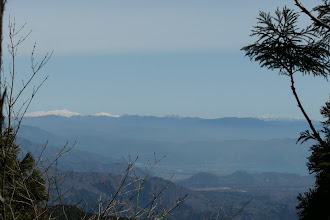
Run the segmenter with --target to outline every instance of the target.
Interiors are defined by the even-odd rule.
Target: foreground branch
[[[311,120],[307,114],[304,109],[296,92],[296,90],[294,84],[293,74],[290,70],[289,73],[291,80],[291,89],[294,95],[297,102],[298,106],[306,119],[309,125],[309,126],[313,132],[314,137],[318,140],[321,145],[324,145],[324,142],[317,131],[316,130]]]
[[[297,6],[306,14],[315,22],[322,26],[322,27],[326,28],[330,30],[330,25],[322,21],[322,20],[315,16],[303,6],[299,0],[295,0]]]

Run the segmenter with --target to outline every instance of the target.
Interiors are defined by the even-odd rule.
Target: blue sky
[[[254,41],[249,36],[251,28],[255,23],[259,10],[274,11],[276,7],[286,5],[293,7],[293,0],[264,1],[260,0],[207,1],[197,0],[156,0],[122,1],[102,0],[97,1],[73,0],[67,1],[33,0],[29,1],[19,0],[10,0],[6,12],[11,18],[15,17],[18,24],[27,23],[26,30],[34,30],[29,38],[20,49],[19,68],[23,73],[27,67],[27,55],[36,40],[39,54],[54,50],[54,56],[43,70],[43,74],[51,75],[49,79],[36,97],[29,111],[65,109],[84,114],[92,114],[98,112],[107,112],[120,115],[131,114],[164,116],[170,114],[185,116],[212,118],[231,116],[242,117],[253,117],[268,114],[285,117],[302,117],[290,91],[290,83],[288,78],[266,69],[260,69],[256,63],[251,63],[239,49],[245,45]],[[320,119],[319,108],[329,97],[329,82],[308,76],[304,77],[297,77],[297,88],[308,111],[313,118]],[[319,2],[308,0],[307,8]],[[302,22],[307,23],[309,19],[303,18]]]

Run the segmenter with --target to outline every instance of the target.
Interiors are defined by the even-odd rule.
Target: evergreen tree
[[[311,148],[312,153],[307,164],[310,173],[315,173],[316,178],[315,187],[307,192],[298,195],[299,205],[297,206],[298,212],[298,216],[302,219],[312,219],[317,216],[319,220],[320,219],[330,219],[330,209],[329,211],[330,203],[330,102],[326,102],[326,105],[321,109],[321,113],[326,120],[322,122],[323,126],[322,132],[324,135],[324,144],[316,143]],[[315,139],[308,132],[304,132],[299,139],[303,142],[309,139]]]
[[[0,155],[0,194],[2,197],[2,201],[0,204],[1,214],[0,212],[1,219],[37,219],[42,213],[42,205],[47,198],[45,183],[45,179],[41,175],[40,171],[36,167],[35,160],[30,152],[26,154],[22,159],[18,158],[20,154],[20,148],[15,142],[15,136],[12,132],[11,127],[5,130],[0,146],[1,150]]]
[[[302,132],[300,137],[297,142],[304,142],[311,139],[316,142],[310,149],[311,155],[307,164],[310,173],[314,173],[316,177],[315,187],[302,195],[298,195],[299,204],[297,207],[299,219],[330,219],[330,132],[329,128],[330,124],[330,102],[326,102],[326,105],[321,109],[321,113],[326,120],[322,122],[323,128],[321,131],[317,131],[305,110],[296,91],[295,86],[294,76],[299,73],[305,75],[321,76],[327,79],[330,74],[330,0],[323,0],[323,4],[316,7],[311,12],[304,8],[299,0],[295,0],[297,6],[312,19],[313,24],[301,29],[298,25],[299,13],[285,7],[281,10],[277,9],[273,17],[270,13],[260,12],[258,20],[258,24],[252,31],[252,35],[258,38],[256,42],[242,48],[250,59],[259,62],[260,66],[273,70],[275,69],[279,70],[280,75],[285,75],[289,77],[291,82],[291,89],[294,96],[301,111],[309,125],[311,132],[309,130]],[[317,16],[313,16],[312,12],[316,12]]]

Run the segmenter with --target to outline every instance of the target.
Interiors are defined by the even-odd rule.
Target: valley
[[[30,151],[36,155],[40,153],[43,144],[48,140],[48,144],[43,156],[47,157],[56,153],[64,143],[74,144],[72,150],[60,158],[58,168],[62,172],[69,172],[63,186],[63,190],[73,187],[70,192],[64,200],[66,204],[74,204],[83,200],[79,207],[92,212],[93,208],[88,203],[97,201],[99,195],[106,195],[102,183],[106,183],[113,188],[116,188],[110,177],[123,175],[127,166],[127,161],[134,160],[138,157],[134,167],[134,174],[129,177],[146,175],[146,166],[155,159],[162,159],[155,164],[141,192],[141,203],[147,203],[154,186],[160,187],[170,183],[162,194],[164,205],[168,206],[179,197],[189,195],[180,208],[180,219],[199,219],[204,216],[211,216],[213,209],[219,207],[224,201],[226,209],[230,209],[232,204],[236,211],[248,201],[247,205],[237,219],[295,219],[296,198],[298,194],[307,191],[313,184],[315,180],[313,176],[308,175],[305,165],[308,154],[308,145],[295,145],[296,138],[301,130],[305,129],[307,125],[303,121],[278,119],[268,120],[249,118],[230,118],[212,119],[169,117],[123,116],[119,117],[99,116],[83,116],[79,115],[68,117],[48,115],[36,117],[25,117],[17,140],[24,153]],[[173,218],[178,219],[173,212]]]

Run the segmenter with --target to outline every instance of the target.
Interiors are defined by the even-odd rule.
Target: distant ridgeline
[[[215,119],[187,118],[175,116],[162,117],[125,115],[120,117],[105,113],[97,115],[83,116],[67,112],[67,117],[51,115],[24,118],[21,130],[19,134],[21,141],[34,141],[29,145],[39,145],[48,140],[53,149],[59,148],[68,141],[72,143],[76,141],[75,150],[67,157],[76,157],[66,161],[66,167],[76,171],[93,171],[91,167],[95,167],[95,171],[104,171],[109,163],[118,162],[122,157],[133,156],[139,156],[139,163],[147,163],[147,158],[152,158],[155,151],[157,157],[167,156],[154,170],[155,174],[166,177],[175,171],[177,179],[188,177],[199,171],[218,173],[230,173],[241,169],[251,171],[265,172],[269,171],[286,172],[306,174],[306,158],[309,154],[306,146],[295,144],[300,132],[307,129],[306,121],[300,120],[276,119],[270,120],[251,118],[223,118]],[[95,165],[89,167],[85,160]],[[28,147],[28,144],[22,147]]]
[[[272,219],[276,218],[285,219],[295,219],[296,194],[303,192],[313,184],[314,178],[310,176],[301,176],[293,173],[308,174],[305,165],[308,153],[308,146],[295,144],[299,133],[307,128],[307,124],[302,120],[239,118],[222,118],[216,119],[186,118],[175,116],[162,117],[144,116],[113,116],[105,113],[96,115],[84,116],[66,112],[66,116],[56,115],[32,116],[24,118],[17,142],[24,151],[30,151],[36,155],[40,153],[42,145],[48,140],[48,147],[44,153],[45,157],[56,154],[67,141],[72,144],[76,142],[75,147],[60,159],[59,166],[60,170],[75,171],[66,178],[63,191],[73,185],[79,186],[70,191],[70,195],[63,200],[67,204],[73,204],[83,198],[89,198],[89,201],[81,201],[80,207],[92,213],[91,207],[85,206],[88,202],[99,198],[99,194],[104,191],[101,181],[108,183],[112,178],[107,174],[118,175],[122,174],[126,167],[123,158],[139,156],[136,169],[136,174],[143,177],[145,173],[144,165],[148,163],[148,159],[153,160],[154,152],[158,158],[167,155],[153,170],[141,195],[141,203],[148,201],[150,193],[155,185],[162,186],[168,182],[160,177],[167,178],[175,173],[174,179],[175,183],[171,183],[164,193],[164,201],[174,201],[178,195],[189,194],[189,198],[182,206],[179,213],[181,219],[200,219],[204,216],[209,216],[213,208],[217,206],[219,202],[226,201],[226,209],[234,202],[238,208],[253,197],[251,202],[240,216],[249,219]],[[75,209],[75,213],[85,214]]]

